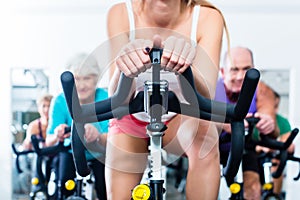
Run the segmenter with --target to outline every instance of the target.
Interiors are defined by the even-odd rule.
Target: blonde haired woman
[[[36,100],[36,103],[40,117],[29,123],[28,127],[26,131],[26,137],[22,144],[25,150],[26,149],[32,149],[31,136],[33,135],[37,135],[37,137],[41,139],[45,139],[46,137],[46,130],[48,125],[49,113],[49,109],[51,101],[53,96],[49,94],[45,94],[41,96]]]
[[[107,26],[112,49],[111,53],[114,63],[111,67],[111,79],[109,91],[112,95],[115,91],[121,71],[128,77],[137,77],[131,95],[134,95],[136,90],[140,90],[144,80],[151,77],[150,60],[147,50],[155,44],[164,49],[161,62],[162,66],[161,76],[169,82],[170,87],[176,94],[180,95],[176,74],[184,72],[188,67],[192,67],[197,88],[202,95],[213,99],[218,75],[220,54],[224,24],[222,13],[207,2],[192,0],[129,0],[124,3],[115,4],[109,11]],[[163,145],[166,150],[173,153],[187,156],[189,162],[186,189],[186,199],[193,200],[206,199],[204,200],[217,199],[220,175],[218,144],[218,133],[215,124],[182,115],[171,113],[162,117],[169,126],[163,137]],[[148,139],[146,134],[147,116],[140,114],[126,116],[119,120],[115,119],[111,120],[107,144],[106,167],[106,178],[108,199],[115,200],[127,200],[131,198],[131,191],[139,182],[146,164]]]

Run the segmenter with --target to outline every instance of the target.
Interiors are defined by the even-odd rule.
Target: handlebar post
[[[161,60],[161,50],[154,47],[150,53],[150,57],[152,61],[152,94],[150,97],[150,110],[151,122],[155,122],[159,123],[161,122],[162,108],[162,98],[160,92],[160,74],[161,64],[160,66]]]

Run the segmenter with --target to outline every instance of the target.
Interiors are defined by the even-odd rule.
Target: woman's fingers
[[[173,36],[171,36],[165,41],[164,45],[164,49],[162,57],[162,61],[161,63],[163,68],[167,71],[179,72],[180,73],[184,72],[192,63],[195,57],[196,51],[195,47],[194,47],[188,42],[183,38],[177,38]]]
[[[121,51],[117,59],[116,60],[116,64],[120,70],[127,76],[132,78],[145,71],[151,67],[151,63],[149,53],[152,47],[162,48],[162,40],[160,36],[156,35],[153,37],[153,41],[140,39],[135,40],[127,44]],[[167,71],[171,71],[181,73],[185,71],[192,63],[195,57],[196,49],[188,42],[182,38],[177,38],[173,36],[169,36],[164,42],[163,47],[163,53],[161,59],[161,65],[163,69]]]
[[[146,69],[150,67],[150,59],[147,51],[146,50],[147,47],[150,48],[149,46],[152,45],[151,41],[147,40],[138,39],[133,41],[128,44],[121,50],[120,55],[117,59],[116,62],[117,67],[127,76],[132,78],[136,76],[142,72],[146,71]]]

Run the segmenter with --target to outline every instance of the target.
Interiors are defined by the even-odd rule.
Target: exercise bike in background
[[[71,133],[74,160],[77,172],[84,177],[91,174],[87,164],[84,152],[86,148],[83,143],[84,123],[107,120],[113,118],[120,118],[126,115],[145,111],[149,114],[151,119],[147,129],[147,133],[150,138],[149,152],[150,173],[150,182],[139,185],[132,190],[132,200],[143,199],[162,200],[166,190],[163,186],[164,180],[161,173],[162,165],[161,154],[162,156],[162,137],[167,127],[161,121],[161,116],[168,112],[172,112],[211,121],[231,123],[232,129],[232,149],[228,162],[223,174],[227,177],[233,177],[236,175],[243,151],[243,145],[244,119],[248,110],[259,79],[259,73],[256,69],[251,69],[247,71],[238,103],[235,106],[224,103],[213,101],[202,96],[195,89],[191,68],[188,68],[179,78],[184,98],[188,103],[184,103],[180,102],[175,94],[168,89],[168,82],[160,79],[160,60],[162,53],[162,49],[153,48],[150,54],[152,64],[153,76],[151,80],[145,82],[145,91],[139,92],[133,100],[129,104],[125,103],[132,84],[133,79],[125,76],[124,74],[121,75],[117,91],[112,97],[102,101],[91,104],[81,105],[79,103],[74,77],[71,72],[64,72],[61,76],[62,85],[70,113],[73,119],[72,129]]]
[[[300,158],[296,157],[292,154],[288,153],[289,152],[285,149],[286,150],[277,150],[265,153],[265,152],[260,153],[258,157],[260,163],[261,169],[261,173],[262,195],[262,200],[284,200],[285,198],[285,192],[279,195],[275,194],[274,195],[273,188],[273,178],[279,178],[283,173],[284,175],[284,171],[287,161],[299,162],[299,168],[298,173],[295,178],[294,176],[294,181],[298,181],[300,177]],[[272,166],[277,166],[277,170],[274,172],[272,172],[271,167],[274,167]],[[291,133],[292,134],[296,134],[294,133],[298,131],[298,129],[293,129]],[[278,160],[280,162],[274,162],[274,159]]]
[[[45,192],[46,196],[51,197],[53,196],[55,200],[90,200],[94,199],[94,177],[92,174],[89,176],[84,178],[77,174],[75,180],[68,180],[64,183],[59,182],[56,177],[58,172],[53,172],[55,173],[51,173],[50,180],[47,188],[40,187],[40,190],[35,190],[37,191],[31,193],[32,199],[36,198],[41,192]],[[70,150],[72,146],[64,146],[64,142],[60,142],[54,146],[41,148],[38,143],[36,136],[32,136],[31,138],[34,149],[38,156],[38,158],[43,159],[44,157],[56,155],[61,152]],[[66,197],[63,193],[62,187],[65,187],[69,191],[74,191],[73,195]],[[42,175],[41,168],[36,171],[39,173],[42,178],[40,181],[46,185],[46,181]],[[65,127],[65,134],[71,131],[71,127]]]
[[[32,150],[23,150],[22,146],[17,144],[11,144],[11,145],[13,153],[13,158],[14,162],[13,169],[13,180],[15,180],[13,183],[13,189],[15,194],[28,194],[31,190],[31,183],[30,185],[32,175],[33,167],[33,162],[35,158],[34,151]]]
[[[278,200],[282,200],[278,195],[274,194],[273,189],[272,177],[277,179],[281,175],[286,165],[286,161],[288,160],[287,153],[287,149],[292,143],[299,131],[298,129],[292,130],[291,134],[287,140],[287,141],[283,143],[264,135],[260,135],[260,140],[253,139],[253,130],[256,124],[260,118],[250,117],[246,119],[249,125],[245,130],[245,142],[244,153],[247,153],[247,151],[255,151],[256,144],[261,146],[266,147],[277,151],[276,157],[280,159],[280,163],[276,171],[271,174],[271,168],[273,165],[270,158],[265,156],[263,161],[261,159],[261,163],[263,170],[262,178],[264,177],[262,193],[262,200],[272,200],[270,199]],[[226,179],[226,183],[230,190],[230,195],[229,200],[244,200],[243,193],[243,174],[241,164],[238,172],[234,179]],[[294,161],[297,161],[297,158],[293,157]]]
[[[48,187],[47,189],[49,179],[47,175],[47,171],[52,169],[50,169],[51,166],[47,164],[49,158],[48,157],[44,157],[37,154],[35,150],[29,150],[21,151],[17,150],[15,144],[12,144],[12,149],[16,156],[16,166],[18,173],[23,173],[23,171],[20,166],[20,156],[25,155],[32,154],[34,155],[32,159],[32,166],[30,170],[31,185],[29,182],[30,187],[30,191],[28,191],[28,193],[30,197],[30,199],[35,200],[43,200],[54,199],[48,192]],[[34,138],[33,143],[33,145],[39,145],[45,141],[42,139],[37,138],[36,136],[31,136]]]

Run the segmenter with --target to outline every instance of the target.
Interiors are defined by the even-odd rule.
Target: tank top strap
[[[128,15],[129,25],[129,39],[131,42],[134,38],[135,40],[135,26],[134,15],[132,5],[132,1],[130,0],[126,0],[126,6]]]
[[[194,7],[192,20],[191,35],[191,41],[195,43],[194,45],[196,46],[197,44],[197,30],[199,17],[200,11],[200,5],[197,5],[195,6]]]

